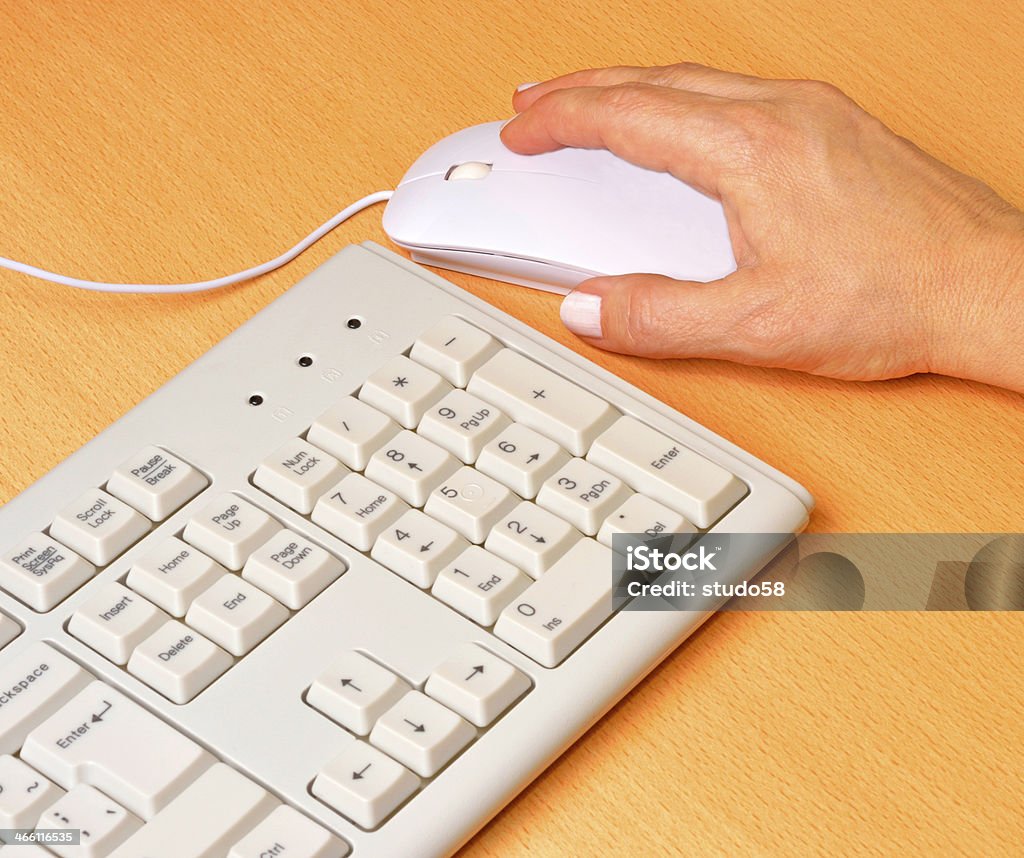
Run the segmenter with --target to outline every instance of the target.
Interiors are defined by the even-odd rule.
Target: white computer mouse
[[[499,139],[502,121],[470,127],[441,140],[417,159],[397,187],[383,215],[383,228],[395,243],[411,252],[414,261],[564,294],[583,280],[596,275],[644,272],[703,282],[725,277],[736,268],[725,217],[720,204],[670,175],[637,167],[604,150],[564,149],[537,155],[519,155],[508,150]]]

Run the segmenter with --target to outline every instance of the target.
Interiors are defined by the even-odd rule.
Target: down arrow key
[[[460,716],[418,691],[410,691],[376,722],[369,738],[373,745],[423,777],[431,777],[446,765],[476,737],[476,730]]]

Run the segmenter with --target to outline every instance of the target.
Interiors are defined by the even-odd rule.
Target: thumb
[[[566,327],[595,346],[620,353],[652,357],[699,357],[724,359],[759,365],[785,366],[796,328],[791,323],[781,292],[759,267],[741,268],[724,279],[708,283],[681,281],[655,274],[635,274],[587,279],[564,299],[559,313]]]

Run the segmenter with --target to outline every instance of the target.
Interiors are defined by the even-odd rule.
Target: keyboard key
[[[320,416],[307,432],[307,440],[336,457],[350,469],[360,471],[364,469],[372,453],[398,432],[400,427],[386,415],[354,397],[346,397],[337,405]]]
[[[253,782],[223,763],[216,763],[206,770],[120,847],[109,858],[212,858],[225,855],[229,847],[261,821],[279,805],[277,799]]]
[[[354,740],[318,773],[311,787],[312,794],[339,813],[365,829],[374,829],[419,788],[420,781],[414,774],[394,760],[362,741]]]
[[[74,552],[42,533],[36,532],[31,534],[22,542],[6,551],[0,559],[0,587],[39,612],[50,610],[92,577],[96,571],[95,567]]]
[[[596,534],[607,517],[625,502],[632,492],[622,480],[599,469],[585,460],[576,458],[571,460],[545,482],[537,496],[537,504],[564,518],[584,533],[591,536]]]
[[[485,444],[509,424],[510,420],[493,406],[457,388],[449,393],[426,412],[419,425],[418,431],[421,435],[437,443],[467,464],[475,462]]]
[[[426,694],[448,707],[478,727],[486,727],[531,687],[530,679],[514,667],[476,644],[467,643],[432,672],[425,685]]]
[[[127,586],[134,590],[173,616],[182,618],[193,600],[227,573],[226,569],[211,558],[176,537],[168,537],[134,563],[126,579]]]
[[[747,487],[727,470],[631,417],[622,417],[596,440],[587,457],[589,461],[628,482],[636,490],[682,514],[700,528],[707,528],[746,495]]]
[[[6,754],[0,757],[0,829],[25,828],[34,827],[42,812],[65,792],[18,758]]]
[[[253,475],[254,484],[289,507],[303,514],[310,513],[317,499],[348,472],[347,468],[327,453],[300,438],[295,438],[287,442],[276,450],[262,462]]]
[[[470,380],[467,388],[469,392],[497,406],[516,421],[520,422],[552,439],[576,456],[585,453],[594,439],[620,415],[606,401],[510,349],[503,349],[476,371]]]
[[[507,607],[500,616],[494,628],[495,635],[546,667],[554,667],[562,661],[612,613],[612,551],[591,539],[585,539],[577,543],[553,566]]]
[[[187,523],[184,533],[184,540],[199,549],[229,569],[237,571],[241,569],[249,555],[278,531],[282,527],[274,518],[246,501],[232,494],[224,494],[209,503]]]
[[[418,691],[410,691],[377,721],[370,734],[371,743],[423,777],[433,776],[476,737],[476,732],[470,724],[450,710]]]
[[[417,586],[425,588],[430,587],[440,570],[468,546],[468,542],[454,531],[418,510],[409,510],[397,521],[383,532],[376,542],[371,553],[372,558]]]
[[[333,534],[361,551],[368,551],[383,530],[399,518],[410,507],[397,496],[359,474],[352,473],[347,476],[319,500],[313,510],[312,520]]]
[[[86,784],[80,784],[75,786],[44,811],[38,822],[37,830],[58,832],[72,830],[79,831],[79,845],[48,844],[50,849],[63,858],[103,858],[141,827],[142,821],[93,787]]]
[[[485,548],[516,566],[532,577],[537,578],[582,537],[581,533],[565,521],[531,502],[524,501],[497,523],[486,539]]]
[[[345,564],[331,553],[291,530],[282,529],[249,557],[242,571],[242,577],[289,608],[296,610],[304,606],[345,571]]]
[[[480,471],[498,480],[524,498],[531,499],[535,497],[542,483],[570,459],[569,454],[554,442],[522,424],[516,423],[509,426],[484,447],[475,465]]]
[[[456,387],[465,387],[471,375],[488,359],[500,350],[501,346],[493,337],[456,316],[448,316],[439,321],[417,339],[411,350],[412,359],[434,370]]]
[[[471,546],[438,574],[431,591],[432,595],[470,619],[484,626],[491,626],[508,603],[529,586],[531,580],[515,567],[478,546]]]
[[[470,467],[464,466],[429,495],[425,507],[425,512],[446,524],[474,543],[482,543],[490,530],[499,519],[514,506],[518,498],[501,484]]]
[[[261,590],[235,576],[225,575],[192,602],[184,622],[236,657],[244,655],[284,622],[289,616],[287,609]]]
[[[359,392],[359,399],[387,414],[408,430],[414,428],[430,406],[453,388],[441,376],[404,356],[400,355],[393,358],[366,379]]]
[[[100,489],[90,489],[82,494],[57,514],[50,528],[53,538],[72,549],[97,566],[104,566],[143,536],[150,529],[151,523],[147,518],[123,502]]]
[[[12,657],[6,655],[0,667],[0,753],[14,753],[20,748],[25,738],[38,723],[49,716],[91,681],[92,677],[76,663],[44,643],[36,641]]]
[[[352,651],[344,654],[315,680],[306,695],[307,703],[359,736],[368,734],[376,720],[412,688],[395,674],[358,652]]]
[[[83,782],[95,787],[134,814],[148,820],[213,762],[212,756],[194,742],[104,682],[94,681],[28,735],[21,752],[21,758],[67,790]]]
[[[4,614],[0,614],[0,648],[4,647],[18,636],[22,632],[22,627],[14,620]]]
[[[175,620],[168,622],[136,648],[128,661],[127,671],[175,703],[184,703],[190,700],[233,664],[229,654],[194,630]]]
[[[209,485],[209,481],[201,472],[177,457],[158,447],[147,446],[119,466],[109,478],[106,489],[110,494],[128,504],[153,521],[162,521]]]
[[[171,618],[138,594],[115,582],[108,582],[74,612],[67,627],[71,634],[116,664],[125,665],[137,645],[154,633]]]
[[[642,544],[648,539],[656,537],[661,534],[697,534],[697,529],[681,515],[641,494],[634,494],[602,523],[597,540],[610,548],[613,547],[613,535],[618,534],[641,534],[643,538],[635,540],[635,544]],[[673,542],[674,548],[678,549],[684,547],[680,542]]]
[[[412,506],[422,506],[430,493],[440,482],[456,471],[460,464],[453,456],[436,444],[411,431],[403,430],[373,454],[366,467],[365,475],[370,479],[391,490]]]
[[[345,858],[350,850],[347,844],[288,805],[279,805],[247,835],[230,849],[228,858],[317,858]]]

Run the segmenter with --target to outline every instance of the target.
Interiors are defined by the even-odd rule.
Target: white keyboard
[[[611,541],[615,532],[796,532],[805,525],[812,500],[801,486],[684,417],[443,280],[371,243],[346,248],[0,511],[0,829],[80,830],[80,846],[18,847],[17,855],[110,856],[121,858],[432,856],[454,851],[702,622],[706,614],[612,610]],[[772,557],[749,557],[750,576]]]

